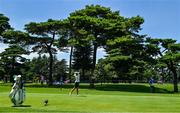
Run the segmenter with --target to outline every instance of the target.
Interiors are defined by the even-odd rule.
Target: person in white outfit
[[[69,95],[71,95],[76,88],[76,90],[77,96],[79,94],[79,90],[80,76],[80,72],[76,72],[74,73],[75,81],[74,88],[70,91]]]

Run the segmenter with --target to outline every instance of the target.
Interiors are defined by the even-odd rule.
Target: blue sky
[[[114,11],[119,10],[121,15],[126,17],[130,17],[134,16],[139,15],[144,18],[145,22],[142,26],[143,30],[139,33],[144,34],[146,34],[151,37],[158,38],[171,38],[176,39],[179,43],[180,41],[180,0],[0,0],[0,13],[2,13],[10,18],[10,25],[17,30],[22,30],[24,29],[24,25],[30,22],[40,22],[45,21],[50,18],[55,19],[63,19],[68,17],[70,13],[76,10],[81,9],[85,7],[85,5],[92,4],[98,4],[104,6],[109,7]],[[67,54],[59,54],[57,55],[61,58],[67,58]],[[99,49],[98,56],[98,57],[102,57],[104,54],[101,49],[100,51]],[[5,47],[2,44],[0,45],[1,49]]]

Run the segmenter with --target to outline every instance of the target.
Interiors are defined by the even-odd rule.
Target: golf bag
[[[19,75],[17,76],[16,76],[14,80],[15,80],[15,82],[13,86],[9,95],[10,98],[12,103],[16,106],[18,106],[22,104],[25,100],[25,91],[24,84],[21,79],[21,76]]]

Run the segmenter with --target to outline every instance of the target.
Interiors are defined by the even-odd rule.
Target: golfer
[[[74,87],[69,94],[70,96],[72,94],[75,89],[76,89],[77,96],[79,94],[79,90],[80,76],[80,72],[76,72],[74,73],[75,81]]]
[[[155,88],[154,85],[154,79],[151,77],[149,81],[150,89],[151,93],[154,93]]]

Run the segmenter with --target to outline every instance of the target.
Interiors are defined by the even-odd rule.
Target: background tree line
[[[150,37],[140,34],[141,26],[144,22],[144,19],[138,15],[138,16],[128,18],[120,15],[119,11],[113,11],[109,8],[97,5],[87,5],[85,8],[71,13],[68,18],[61,20],[57,20],[49,19],[45,22],[32,22],[25,24],[25,32],[13,30],[9,24],[9,18],[2,14],[0,14],[0,38],[2,42],[10,46],[0,54],[0,72],[1,78],[9,78],[7,81],[13,82],[13,75],[18,74],[22,74],[27,80],[31,80],[35,77],[43,74],[46,76],[48,85],[52,85],[54,80],[59,80],[61,76],[71,80],[72,78],[73,71],[80,71],[82,76],[81,77],[82,81],[90,82],[93,87],[94,80],[101,82],[101,83],[109,81],[114,82],[120,82],[118,81],[127,82],[137,81],[146,82],[150,77],[154,77],[157,81],[160,78],[168,82],[172,81],[174,85],[174,92],[178,92],[178,82],[180,78],[179,76],[180,66],[179,68],[180,60],[180,43],[177,43],[175,39],[161,37],[159,38]],[[55,56],[58,51],[61,52],[70,52],[69,60],[69,64],[64,60],[59,61]],[[96,64],[97,49],[102,48],[108,53],[104,58],[98,60]],[[37,52],[40,57],[30,60],[21,56],[25,54],[29,55],[33,52]],[[46,53],[49,56],[41,56]]]

